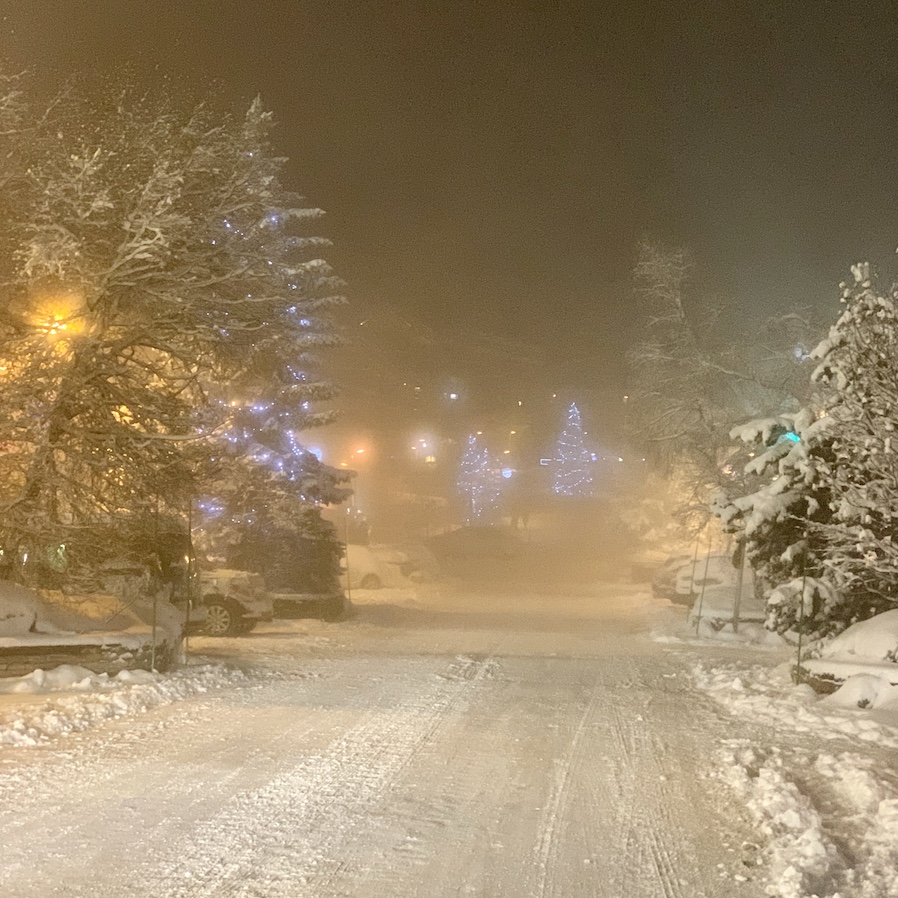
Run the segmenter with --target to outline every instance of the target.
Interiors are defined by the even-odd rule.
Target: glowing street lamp
[[[53,343],[82,332],[84,328],[84,300],[81,294],[74,292],[62,292],[46,296],[35,302],[30,316],[31,322],[46,339]]]

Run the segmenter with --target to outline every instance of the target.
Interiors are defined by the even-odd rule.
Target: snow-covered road
[[[362,605],[357,619],[340,625],[277,622],[242,640],[199,640],[193,647],[202,662],[225,660],[247,673],[224,687],[40,745],[0,749],[0,894],[5,898],[262,896],[384,898],[463,896],[490,898],[754,898],[765,893],[744,846],[754,841],[750,813],[712,773],[719,747],[750,735],[716,702],[692,686],[693,655],[648,639],[644,601],[634,587],[618,586],[576,596],[432,596],[425,600]]]

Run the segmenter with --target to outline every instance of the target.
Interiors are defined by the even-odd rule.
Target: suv
[[[254,534],[247,537],[228,554],[229,563],[236,568],[253,568],[261,574],[273,601],[275,616],[280,619],[317,618],[331,621],[345,618],[352,609],[340,583],[340,560],[342,548],[331,525],[321,521],[320,532],[304,535],[284,529],[274,529],[262,535]]]
[[[273,617],[273,603],[265,587],[265,581],[261,574],[229,569],[200,571],[201,606],[206,610],[205,634],[212,636],[228,636],[245,634],[251,631],[259,621],[271,621]]]

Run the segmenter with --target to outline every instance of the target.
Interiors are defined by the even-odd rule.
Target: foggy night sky
[[[0,0],[2,52],[13,68],[28,67],[47,84],[77,73],[109,73],[124,65],[138,81],[169,79],[172,85],[243,108],[259,92],[278,120],[277,149],[290,157],[290,185],[328,213],[323,230],[336,243],[328,258],[347,281],[359,318],[388,307],[413,314],[462,353],[468,335],[518,339],[539,370],[559,370],[570,380],[621,386],[625,340],[632,335],[631,273],[637,241],[645,235],[691,249],[710,291],[732,299],[741,319],[806,304],[836,308],[837,285],[853,262],[864,258],[891,267],[898,240],[896,214],[898,131],[898,14],[892,2],[564,2],[440,2],[313,0],[142,0]]]

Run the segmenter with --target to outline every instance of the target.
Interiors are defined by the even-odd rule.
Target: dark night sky
[[[898,238],[895,212],[898,189],[898,12],[893,2],[729,2],[722,0],[683,2],[426,2],[362,0],[141,0],[1,0],[3,53],[15,67],[29,65],[43,81],[126,66],[137,80],[170,78],[171,85],[243,105],[259,92],[279,119],[278,147],[291,158],[292,185],[328,213],[326,232],[336,243],[329,257],[346,279],[360,316],[389,307],[415,316],[459,348],[468,339],[516,339],[534,366],[575,382],[618,385],[631,314],[630,277],[638,238],[647,234],[692,249],[708,289],[733,300],[736,320],[801,305],[833,306],[838,282],[859,257],[891,267]]]

